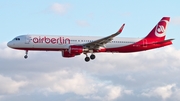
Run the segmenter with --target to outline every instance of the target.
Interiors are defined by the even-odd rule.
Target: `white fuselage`
[[[45,49],[49,50],[53,49],[60,50],[68,49],[70,45],[76,45],[81,44],[81,45],[86,43],[94,41],[99,39],[102,37],[88,36],[56,36],[38,35],[22,35],[15,38],[7,44],[9,45],[7,46],[15,47],[21,49],[21,48],[25,50],[27,48],[29,50],[38,50]],[[113,39],[113,40],[103,46],[107,49],[110,48],[114,48],[126,46],[134,43],[140,40],[139,38],[121,38],[117,37]]]

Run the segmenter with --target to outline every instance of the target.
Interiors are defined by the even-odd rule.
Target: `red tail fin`
[[[170,22],[170,17],[163,17],[158,23],[151,31],[145,38],[146,40],[146,38],[150,39],[148,38],[153,38],[153,40],[158,40],[156,41],[164,40],[166,35],[166,30],[169,20]]]

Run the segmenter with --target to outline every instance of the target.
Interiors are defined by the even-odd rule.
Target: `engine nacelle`
[[[72,45],[70,47],[69,45],[69,50],[68,50],[70,54],[80,55],[84,50],[82,46]]]
[[[98,50],[94,50],[94,52],[106,52],[106,48],[102,47],[101,46]]]
[[[76,54],[72,54],[67,51],[63,50],[65,51],[62,51],[62,56],[68,58],[76,56],[74,55]]]

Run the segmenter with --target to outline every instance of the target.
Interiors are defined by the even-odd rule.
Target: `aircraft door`
[[[32,40],[30,36],[27,35],[25,38],[25,44],[29,44],[31,41]]]

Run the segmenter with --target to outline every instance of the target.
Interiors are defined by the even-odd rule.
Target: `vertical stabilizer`
[[[164,40],[165,39],[167,26],[170,20],[170,17],[163,17],[158,23],[151,31],[145,38],[146,40],[146,38],[150,39],[148,38],[153,38],[155,40],[159,40],[157,41]]]

